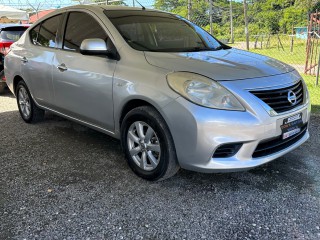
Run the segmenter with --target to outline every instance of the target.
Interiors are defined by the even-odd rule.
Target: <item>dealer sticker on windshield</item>
[[[301,128],[303,124],[302,117],[302,113],[300,113],[295,115],[294,115],[284,119],[283,121],[283,125],[280,126],[282,131],[282,139],[285,139],[295,135],[296,134],[298,134],[301,130]]]

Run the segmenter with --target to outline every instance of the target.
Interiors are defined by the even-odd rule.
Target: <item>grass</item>
[[[255,40],[251,38],[250,45],[250,51],[264,55],[274,58],[291,65],[296,68],[299,72],[303,72],[305,64],[306,58],[306,40],[294,38],[292,49],[291,46],[291,38],[287,35],[281,35],[279,36],[282,46],[282,48],[280,44],[278,39],[276,35],[272,35],[268,44],[268,48],[266,47],[267,43],[267,38],[263,39],[259,38],[255,45]],[[236,48],[245,49],[245,42],[236,42],[230,45]],[[320,45],[319,50],[320,52]]]
[[[271,57],[275,58],[283,62],[288,63],[294,65],[300,65],[304,67],[305,61],[306,59],[305,46],[295,46],[295,49],[291,53],[289,48],[284,48],[284,50],[276,48],[262,49],[254,49],[250,50],[250,51],[261,54]]]

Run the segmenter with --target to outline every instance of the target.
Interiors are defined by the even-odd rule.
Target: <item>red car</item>
[[[0,25],[0,92],[1,94],[4,90],[6,86],[6,80],[4,75],[3,66],[4,58],[6,54],[7,54],[12,43],[13,43],[18,40],[25,31],[29,26],[30,25],[22,25],[2,24],[4,25]]]

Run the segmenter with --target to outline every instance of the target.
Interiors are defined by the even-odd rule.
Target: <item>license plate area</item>
[[[301,127],[303,126],[302,115],[302,113],[297,113],[299,114],[296,114],[284,119],[283,122],[284,123],[280,126],[282,133],[282,139],[286,139],[297,134],[301,131]]]

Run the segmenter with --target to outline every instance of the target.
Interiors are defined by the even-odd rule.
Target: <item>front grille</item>
[[[303,137],[307,130],[307,123],[301,127],[301,131],[297,134],[290,137],[286,139],[282,139],[282,135],[281,135],[277,137],[260,143],[257,147],[252,156],[254,158],[256,158],[266,156],[278,152],[292,145],[298,141]]]
[[[229,144],[224,144],[218,147],[213,155],[213,158],[225,158],[233,156],[238,152],[242,145],[242,143],[233,143]]]
[[[279,113],[285,112],[295,108],[298,106],[303,104],[303,100],[304,94],[302,81],[299,81],[299,82],[292,86],[284,88],[271,90],[253,91],[249,91],[270,106],[273,110]],[[296,102],[293,104],[289,102],[288,98],[288,94],[291,90],[292,91],[296,97]]]

